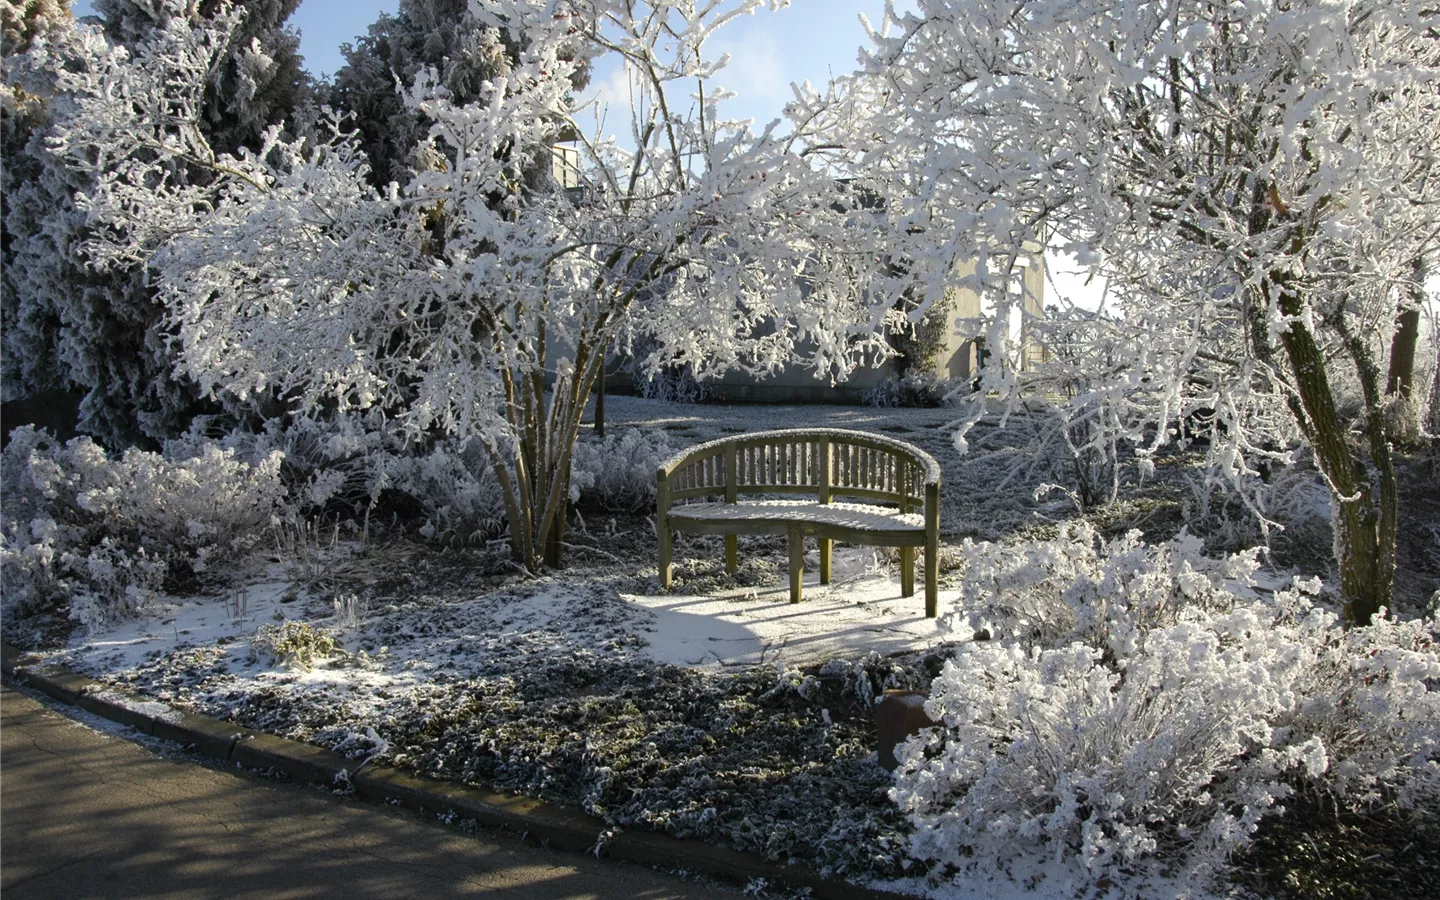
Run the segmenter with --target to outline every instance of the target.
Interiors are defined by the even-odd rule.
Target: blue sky
[[[733,23],[720,33],[713,50],[732,54],[733,73],[727,86],[743,95],[759,116],[770,109],[776,115],[788,96],[790,81],[824,82],[831,75],[851,71],[855,66],[857,48],[866,40],[856,17],[863,12],[877,26],[883,15],[884,0],[793,0],[790,7],[771,14],[767,9]],[[316,75],[335,72],[343,62],[338,47],[364,33],[381,12],[395,13],[399,0],[303,0],[289,23],[302,34],[302,50],[308,71]],[[73,7],[77,17],[91,13],[90,0],[78,0]]]

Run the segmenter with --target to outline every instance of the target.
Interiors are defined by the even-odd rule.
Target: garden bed
[[[523,579],[510,564],[502,541],[448,550],[398,537],[342,542],[300,565],[282,554],[225,596],[162,597],[128,621],[72,639],[54,658],[111,684],[211,716],[327,747],[358,761],[383,761],[434,776],[514,790],[584,809],[621,828],[644,828],[729,845],[779,860],[804,860],[823,872],[941,897],[967,883],[953,863],[932,867],[912,857],[913,823],[891,798],[892,776],[878,766],[871,704],[884,688],[928,689],[955,651],[1009,624],[975,605],[964,578],[991,552],[964,537],[1003,539],[1016,546],[1058,533],[1080,510],[1034,489],[1055,472],[1037,469],[995,489],[1003,459],[960,456],[942,431],[946,410],[806,409],[815,425],[892,430],[901,427],[945,466],[945,560],[939,624],[926,620],[913,598],[901,598],[893,562],[880,552],[853,548],[837,555],[835,584],[821,589],[810,572],[804,604],[785,603],[784,547],[748,538],[739,574],[724,573],[717,538],[695,538],[679,549],[676,592],[661,595],[655,580],[653,528],[647,515],[582,507],[569,535],[569,567],[542,579]],[[1367,871],[1398,897],[1440,874],[1433,830],[1412,829],[1417,841],[1389,855],[1370,853],[1332,875],[1298,865],[1310,837],[1288,816],[1262,821],[1258,844],[1241,860],[1241,883],[1268,894],[1358,896]],[[1141,890],[1142,878],[1164,875],[1165,855],[1157,865],[1122,866],[1095,884],[1075,859],[1022,859],[982,890],[1049,896]],[[734,410],[611,399],[612,429],[626,422],[658,431],[684,424],[683,443],[705,440],[734,428]],[[1108,510],[1107,531],[1124,531],[1127,510],[1156,528],[1155,542],[1177,534],[1185,464],[1178,457],[1152,481],[1132,485],[1120,510]],[[1393,811],[1343,825],[1378,842],[1409,826],[1409,814]],[[744,410],[746,426],[759,429],[798,413],[782,409]],[[1170,890],[1233,890],[1173,869]],[[11,617],[4,625],[10,640],[33,646],[33,623]],[[1273,589],[1295,574],[1270,571],[1261,580]],[[1014,440],[981,430],[971,443]]]

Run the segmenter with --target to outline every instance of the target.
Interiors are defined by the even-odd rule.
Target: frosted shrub
[[[1162,851],[1194,872],[1212,871],[1248,842],[1261,818],[1282,812],[1284,799],[1300,788],[1351,809],[1392,802],[1407,806],[1440,800],[1440,660],[1435,619],[1343,629],[1335,615],[1312,604],[1319,582],[1300,582],[1265,599],[1242,587],[1254,566],[1253,554],[1206,561],[1188,536],[1147,548],[1132,535],[1106,546],[1081,525],[1055,539],[1006,550],[986,545],[969,546],[965,601],[981,603],[1000,640],[966,643],[933,684],[926,710],[937,725],[903,745],[892,797],[914,824],[911,855],[961,869],[997,866],[1039,844],[1055,858],[1074,860],[1097,880],[1117,868]]]
[[[145,538],[166,553],[181,556],[196,573],[209,573],[215,561],[243,556],[260,542],[272,520],[285,506],[286,492],[279,478],[282,455],[275,451],[252,463],[239,458],[233,450],[222,450],[212,443],[190,458],[169,459],[159,454],[129,449],[119,461],[97,467],[111,472],[94,479],[102,483],[78,493],[75,501],[87,512],[104,520],[135,522]]]
[[[53,609],[68,606],[69,594],[68,587],[60,577],[60,566],[55,539],[58,528],[53,519],[37,519],[30,522],[7,523],[0,540],[0,597],[7,615],[17,609]]]
[[[67,570],[75,573],[76,577],[64,580],[64,592],[69,598],[69,617],[90,628],[98,627],[109,621],[134,613],[146,605],[152,596],[162,588],[168,568],[165,561],[143,547],[131,548],[111,537],[102,537],[98,546],[93,547],[82,558],[78,552],[62,554],[62,560]]]
[[[959,386],[942,379],[930,371],[913,370],[900,377],[883,380],[865,391],[862,398],[865,403],[876,407],[921,408],[933,408],[943,406],[947,395],[962,390]]]
[[[575,446],[571,479],[571,502],[582,500],[609,511],[634,511],[652,504],[655,500],[656,470],[675,450],[663,433],[628,429],[618,433],[613,432],[602,440],[579,442]]]
[[[427,520],[421,531],[427,536],[454,534],[472,538],[492,535],[500,531],[504,523],[503,496],[488,459],[477,441],[443,441],[424,454],[388,457],[378,468],[386,486],[402,491],[419,502],[425,511]]]
[[[964,620],[972,630],[994,638],[1014,638],[1029,646],[1052,646],[1076,638],[1121,654],[1131,645],[1137,630],[1175,622],[1182,611],[1194,609],[1224,611],[1235,603],[1231,590],[1249,587],[1258,564],[1256,550],[1217,559],[1203,555],[1201,540],[1185,532],[1164,543],[1146,544],[1137,530],[1107,542],[1084,521],[1063,525],[1057,538],[1014,546],[966,540],[960,549],[964,557],[960,610],[949,619],[952,629]]]
[[[286,492],[280,478],[281,453],[271,453],[251,462],[213,444],[185,447],[193,455],[175,456],[132,449],[114,458],[85,436],[60,445],[41,431],[17,428],[0,462],[5,504],[0,524],[5,601],[9,609],[59,609],[90,626],[137,609],[149,592],[196,578],[221,580],[231,574],[216,564],[241,562],[264,537],[272,518],[285,508]]]
[[[1207,550],[1225,553],[1264,542],[1283,564],[1296,563],[1308,569],[1329,564],[1333,541],[1331,500],[1328,489],[1310,464],[1283,464],[1276,462],[1267,481],[1254,474],[1239,480],[1239,486],[1210,474],[1202,478],[1187,478],[1183,515],[1190,527],[1204,538]]]
[[[271,660],[284,666],[306,670],[336,654],[338,647],[334,634],[329,629],[313,627],[309,622],[287,620],[278,625],[261,624],[250,642],[257,656],[262,653]]]
[[[362,520],[387,491],[397,492],[414,501],[426,518],[420,533],[426,537],[460,535],[468,538],[493,534],[503,526],[503,500],[489,460],[478,440],[454,438],[439,440],[418,447],[386,422],[382,414],[345,414],[322,420],[298,420],[284,424],[272,422],[263,445],[283,448],[290,477],[300,500],[329,514],[349,515]]]

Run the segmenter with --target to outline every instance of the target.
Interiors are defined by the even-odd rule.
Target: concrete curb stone
[[[605,828],[605,824],[588,815],[523,796],[502,794],[455,783],[426,778],[384,765],[365,766],[352,778],[356,791],[361,797],[384,803],[398,802],[408,808],[442,814],[450,810],[463,818],[475,819],[480,824],[531,836],[552,846],[570,850],[589,851],[595,848]]]
[[[18,647],[12,647],[4,641],[0,641],[0,671],[13,678],[17,665],[23,665],[28,654]]]
[[[99,683],[92,679],[72,672],[62,667],[49,664],[43,664],[34,666],[18,666],[14,669],[18,677],[55,699],[68,705],[77,705],[82,694],[102,687]]]
[[[881,900],[897,896],[827,879],[796,867],[788,867],[726,847],[695,841],[688,841],[655,832],[612,830],[606,823],[590,815],[523,796],[497,793],[454,783],[425,778],[384,765],[368,765],[352,777],[356,793],[364,799],[435,813],[453,812],[483,825],[518,833],[561,849],[588,852],[622,861],[648,865],[679,866],[701,873],[729,878],[763,878],[811,888],[814,897],[853,900]]]
[[[262,733],[248,733],[234,743],[229,759],[249,768],[274,770],[283,773],[294,780],[334,786],[348,783],[351,771],[358,767],[359,763],[328,750]]]
[[[155,719],[152,733],[154,737],[194,747],[201,755],[224,761],[231,760],[233,750],[239,740],[252,734],[249,730],[236,725],[189,713],[177,712],[177,716]]]
[[[175,712],[167,706],[129,694],[97,687],[79,694],[74,704],[81,708],[121,724],[128,725],[147,735],[152,735],[157,715],[162,716],[168,711]]]
[[[798,865],[782,865],[732,848],[645,831],[626,832],[580,811],[523,796],[497,793],[461,784],[430,779],[387,766],[363,764],[324,749],[173,709],[165,704],[117,691],[55,664],[36,664],[36,658],[7,644],[0,644],[0,671],[59,700],[165,740],[194,746],[203,755],[257,769],[273,769],[297,780],[332,786],[348,782],[360,798],[379,803],[395,803],[436,814],[451,812],[485,826],[522,834],[563,850],[590,852],[618,860],[670,870],[678,868],[731,880],[761,878],[810,889],[810,896],[824,900],[900,900],[904,896],[822,876]]]

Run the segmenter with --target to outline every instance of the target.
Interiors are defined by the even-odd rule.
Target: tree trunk
[[[1440,359],[1437,359],[1430,390],[1428,431],[1431,436],[1440,435]]]
[[[1409,399],[1413,394],[1413,389],[1419,333],[1420,312],[1418,305],[1400,311],[1397,317],[1397,327],[1393,338],[1386,392],[1388,396]]]
[[[561,492],[561,498],[557,504],[557,511],[549,534],[544,537],[544,546],[543,561],[546,568],[557,569],[563,565],[563,547],[566,517],[568,513],[568,478],[561,482],[557,482],[556,489]]]
[[[605,436],[605,405],[606,383],[606,373],[603,361],[599,371],[595,392],[594,427],[596,436],[602,440]]]
[[[589,344],[583,344],[576,350],[576,364],[572,376],[555,381],[548,396],[533,375],[529,378],[533,389],[520,395],[526,408],[511,420],[530,423],[520,444],[520,451],[513,460],[493,459],[497,472],[515,472],[513,478],[502,474],[501,485],[505,494],[512,546],[517,561],[531,573],[562,567],[573,454],[579,435],[586,406],[602,368],[603,357],[591,352]],[[510,376],[510,382],[525,381],[518,374]],[[528,490],[510,490],[523,482]]]
[[[1407,291],[1406,303],[1397,314],[1396,328],[1392,341],[1386,390],[1389,431],[1393,440],[1402,445],[1413,445],[1419,442],[1421,434],[1421,393],[1415,390],[1414,382],[1420,327],[1420,308],[1424,301],[1425,266],[1420,259],[1412,264],[1412,282]]]
[[[1328,379],[1323,351],[1304,322],[1300,297],[1284,287],[1283,276],[1265,290],[1276,293],[1281,311],[1291,319],[1281,337],[1301,409],[1291,406],[1310,442],[1320,471],[1328,481],[1334,505],[1334,551],[1340,570],[1340,586],[1346,621],[1351,624],[1368,625],[1378,611],[1392,602],[1398,496],[1378,397],[1371,403],[1370,391],[1378,384],[1378,374],[1371,361],[1369,373],[1363,371],[1364,360],[1356,358],[1367,395],[1366,430],[1375,467],[1371,470],[1351,451]],[[1361,349],[1351,346],[1352,355]]]

